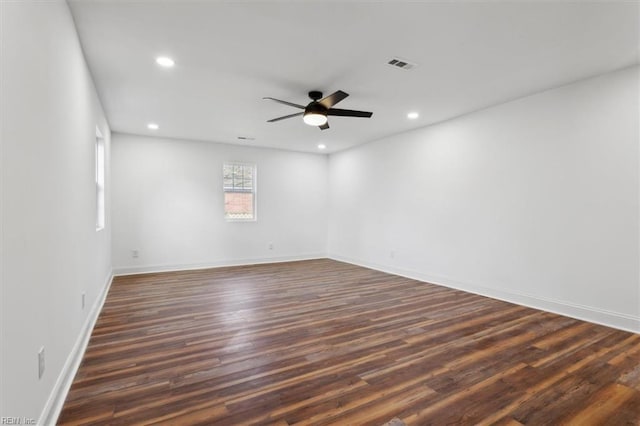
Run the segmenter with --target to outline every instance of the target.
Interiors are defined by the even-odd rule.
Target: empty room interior
[[[640,425],[640,3],[633,1],[587,2],[533,1],[406,2],[402,1],[26,1],[0,1],[1,323],[0,419],[2,424],[73,425],[541,425]]]

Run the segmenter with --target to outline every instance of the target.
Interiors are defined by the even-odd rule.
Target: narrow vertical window
[[[95,157],[95,177],[96,199],[96,230],[100,230],[104,228],[105,224],[105,146],[104,139],[98,128],[96,128]]]
[[[232,221],[251,221],[256,220],[256,167],[254,164],[236,163],[224,163],[223,168],[223,182],[225,219]]]

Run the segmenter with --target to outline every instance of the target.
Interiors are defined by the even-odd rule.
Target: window
[[[99,231],[105,227],[105,146],[104,139],[98,128],[96,128],[95,157],[95,176],[96,198],[96,230]]]
[[[224,163],[223,168],[223,180],[225,219],[229,220],[238,221],[246,220],[249,221],[256,220],[256,167],[254,164],[234,163]]]

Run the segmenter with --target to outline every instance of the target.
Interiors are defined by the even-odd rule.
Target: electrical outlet
[[[45,356],[44,347],[43,345],[38,352],[38,379],[41,379],[44,373],[45,369]]]
[[[83,311],[85,308],[86,297],[86,293],[84,292],[82,292],[81,297],[81,305]]]
[[[274,245],[271,241],[268,245],[268,249],[270,250],[274,250]]]
[[[138,258],[139,256],[139,250],[137,249],[133,249],[131,252],[132,258]]]

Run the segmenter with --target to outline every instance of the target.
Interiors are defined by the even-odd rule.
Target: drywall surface
[[[327,218],[327,156],[205,142],[165,139],[114,133],[112,147],[113,205],[113,261],[116,274],[310,258],[326,256]],[[240,162],[256,164],[257,170],[257,220],[252,222],[230,222],[225,220],[222,184],[223,162]]]
[[[97,126],[105,138],[108,163],[110,134],[78,41],[72,18],[65,1],[50,2],[1,2],[1,72],[0,76],[1,92],[1,268],[1,397],[0,418],[19,418],[23,425],[30,420],[37,421],[55,397],[70,370],[71,360],[89,316],[111,275],[110,244],[109,187],[107,174],[107,205],[106,228],[96,232],[95,145]],[[38,378],[38,351],[42,346],[45,351],[45,368],[42,378]],[[86,295],[84,310],[81,305],[83,291]]]
[[[639,219],[639,112],[638,67],[634,67],[547,91],[431,126],[391,137],[330,156],[329,252],[331,257],[629,329],[640,331],[638,223]]]

